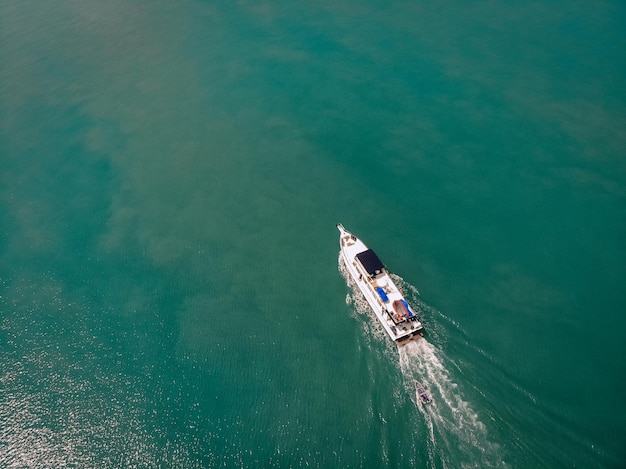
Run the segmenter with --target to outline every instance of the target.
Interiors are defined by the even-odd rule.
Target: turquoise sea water
[[[325,2],[0,0],[0,467],[179,467],[447,467],[623,467],[626,463],[626,344],[626,39],[626,10],[622,2],[361,1]],[[387,263],[429,330],[426,339],[398,349],[385,337],[338,263],[338,221],[363,239]],[[423,381],[435,398],[432,407],[415,406],[412,379]]]

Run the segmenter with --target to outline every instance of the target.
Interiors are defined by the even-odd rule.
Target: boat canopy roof
[[[369,249],[357,254],[356,256],[365,269],[369,275],[376,275],[382,272],[384,268],[384,264],[382,262],[378,257],[373,250]]]

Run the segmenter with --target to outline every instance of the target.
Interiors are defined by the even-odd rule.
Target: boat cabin
[[[385,273],[385,266],[373,250],[369,249],[360,253],[356,254],[355,258],[356,257],[363,268],[364,271],[370,279],[374,279],[381,274]]]

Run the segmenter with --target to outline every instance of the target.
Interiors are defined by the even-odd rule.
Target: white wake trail
[[[414,379],[427,386],[434,402],[426,406],[420,404],[418,408],[425,418],[431,440],[429,452],[433,465],[441,465],[445,467],[505,467],[506,465],[500,458],[498,445],[489,441],[487,428],[481,420],[469,401],[464,399],[458,385],[453,380],[445,365],[446,357],[424,338],[398,348],[400,366],[407,385],[412,388]]]

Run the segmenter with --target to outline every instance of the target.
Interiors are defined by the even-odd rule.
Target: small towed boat
[[[427,404],[431,402],[431,398],[426,391],[423,385],[417,381],[415,381],[416,395],[417,399],[423,404]]]

